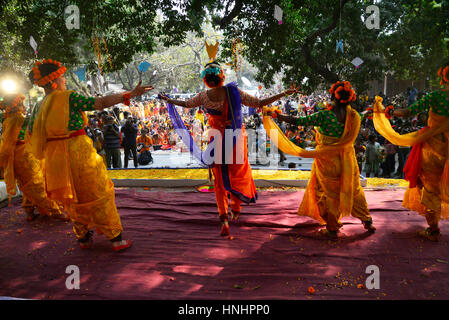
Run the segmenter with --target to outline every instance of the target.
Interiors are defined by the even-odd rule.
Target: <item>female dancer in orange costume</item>
[[[214,177],[214,188],[220,221],[222,225],[220,235],[225,236],[230,235],[228,219],[229,196],[231,200],[231,219],[235,220],[240,216],[242,202],[249,203],[255,203],[257,196],[256,188],[252,176],[252,172],[247,155],[247,138],[245,134],[245,130],[242,126],[241,105],[257,108],[270,104],[286,95],[295,93],[296,89],[290,89],[280,94],[261,100],[242,91],[233,83],[224,86],[225,75],[222,66],[215,60],[216,49],[213,55],[207,45],[209,56],[213,62],[206,64],[202,74],[203,82],[211,89],[200,93],[187,101],[173,100],[160,94],[161,99],[165,100],[169,103],[187,108],[203,106],[208,114],[208,125],[220,133],[223,140],[225,136],[224,132],[227,128],[233,130],[240,129],[244,137],[243,148],[238,150],[234,147],[232,157],[236,159],[239,152],[243,152],[243,163],[222,164],[214,163],[212,169]],[[224,157],[230,156],[223,153]],[[225,142],[220,143],[224,146]]]
[[[31,141],[32,151],[38,159],[45,159],[46,190],[49,197],[62,203],[73,224],[73,228],[81,248],[86,249],[92,247],[92,233],[91,229],[95,228],[99,234],[104,234],[112,243],[113,251],[123,250],[131,246],[131,241],[122,239],[122,227],[115,203],[114,185],[109,177],[102,158],[98,155],[84,129],[88,122],[84,111],[101,110],[122,102],[129,105],[130,98],[141,95],[154,88],[139,84],[133,91],[123,94],[116,94],[98,98],[86,98],[72,91],[66,90],[66,80],[63,75],[66,70],[59,62],[50,59],[37,62],[30,73],[30,80],[35,84],[44,88],[46,95],[32,117],[33,126]]]

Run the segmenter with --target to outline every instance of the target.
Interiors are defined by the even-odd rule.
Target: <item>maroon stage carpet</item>
[[[335,243],[320,239],[315,233],[318,226],[313,220],[295,215],[304,191],[260,192],[257,204],[245,206],[239,222],[231,224],[231,232],[235,239],[231,240],[219,236],[219,226],[213,193],[136,191],[132,189],[118,189],[116,195],[116,201],[125,231],[124,235],[134,241],[133,247],[121,253],[113,253],[106,238],[95,234],[93,250],[82,251],[78,246],[69,222],[54,221],[42,218],[30,223],[26,223],[24,214],[15,214],[20,207],[20,200],[14,200],[11,208],[3,208],[0,212],[0,296],[41,299],[319,299],[449,299],[449,248],[449,223],[442,222],[442,242],[434,243],[417,238],[416,232],[426,226],[424,217],[400,207],[404,190],[365,191],[377,231],[374,235],[367,234],[358,220],[349,217],[344,219],[343,238]],[[365,272],[368,265],[377,265],[380,270],[380,290],[360,288],[368,276]],[[67,265],[78,265],[82,282],[79,290],[66,290]],[[314,295],[307,292],[311,285],[316,290]]]

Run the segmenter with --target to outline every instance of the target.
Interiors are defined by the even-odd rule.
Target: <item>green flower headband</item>
[[[204,69],[201,73],[201,78],[203,78],[208,74],[212,74],[219,75],[221,72],[221,68],[217,67],[211,67]]]

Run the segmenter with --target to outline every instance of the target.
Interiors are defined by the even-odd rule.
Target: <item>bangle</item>
[[[278,118],[280,114],[281,116],[282,112],[282,111],[277,108],[275,108],[272,113],[271,116],[274,119]]]
[[[391,105],[389,106],[385,109],[385,115],[387,119],[391,119],[393,117],[394,107]]]
[[[368,112],[374,112],[373,109],[373,107],[370,107],[365,110]],[[373,119],[373,115],[371,115],[367,117],[370,121],[371,120]]]
[[[123,97],[124,101],[123,100],[124,105],[128,106],[130,105],[130,101],[131,95],[130,93],[126,93],[122,95],[124,96]]]

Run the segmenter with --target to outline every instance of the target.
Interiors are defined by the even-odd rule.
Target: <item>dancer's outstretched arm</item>
[[[263,99],[260,100],[260,107],[262,107],[271,104],[276,101],[280,99],[285,96],[294,94],[299,92],[298,89],[296,89],[290,88],[279,94]]]
[[[298,121],[299,121],[300,117],[288,116],[289,115],[280,114],[276,116],[279,120],[290,124],[297,125]]]
[[[400,109],[394,109],[390,114],[391,116],[398,117],[408,117],[412,116],[412,113],[409,108],[402,108]],[[371,116],[373,115],[373,111],[371,110],[369,111],[365,111],[365,116]],[[376,101],[375,104],[380,102],[381,108],[382,111],[384,108],[382,101]]]
[[[187,106],[186,101],[181,100],[171,99],[164,95],[160,94],[159,93],[159,98],[162,100],[166,101],[167,103],[172,104],[186,108],[193,108],[196,106]]]
[[[323,120],[320,113],[318,112],[308,116],[302,117],[298,117],[290,116],[282,114],[277,114],[276,117],[281,121],[297,126],[318,126],[318,127],[323,125]],[[272,115],[271,111],[266,115],[272,116]]]
[[[123,102],[124,98],[124,94],[120,93],[121,94],[114,94],[103,97],[97,98],[95,98],[95,102],[94,106],[96,110],[101,110],[112,106]],[[141,85],[142,81],[140,81],[138,85],[130,92],[129,91],[130,98],[133,98],[137,96],[140,96],[145,93],[149,91],[154,89],[153,86],[143,86]]]
[[[407,108],[404,108],[400,109],[395,109],[392,115],[396,117],[410,117],[412,115],[411,111]]]
[[[266,106],[278,100],[287,95],[290,95],[298,92],[298,89],[291,88],[279,94],[260,100],[245,93],[241,91],[241,95],[245,95],[245,97],[242,96],[242,104],[246,105],[253,108]],[[189,100],[192,103],[187,104],[187,101],[171,99],[161,94],[158,96],[163,100],[167,101],[169,103],[180,106],[186,108],[193,108],[197,106],[201,105],[201,103],[198,96],[194,97],[193,99]]]

